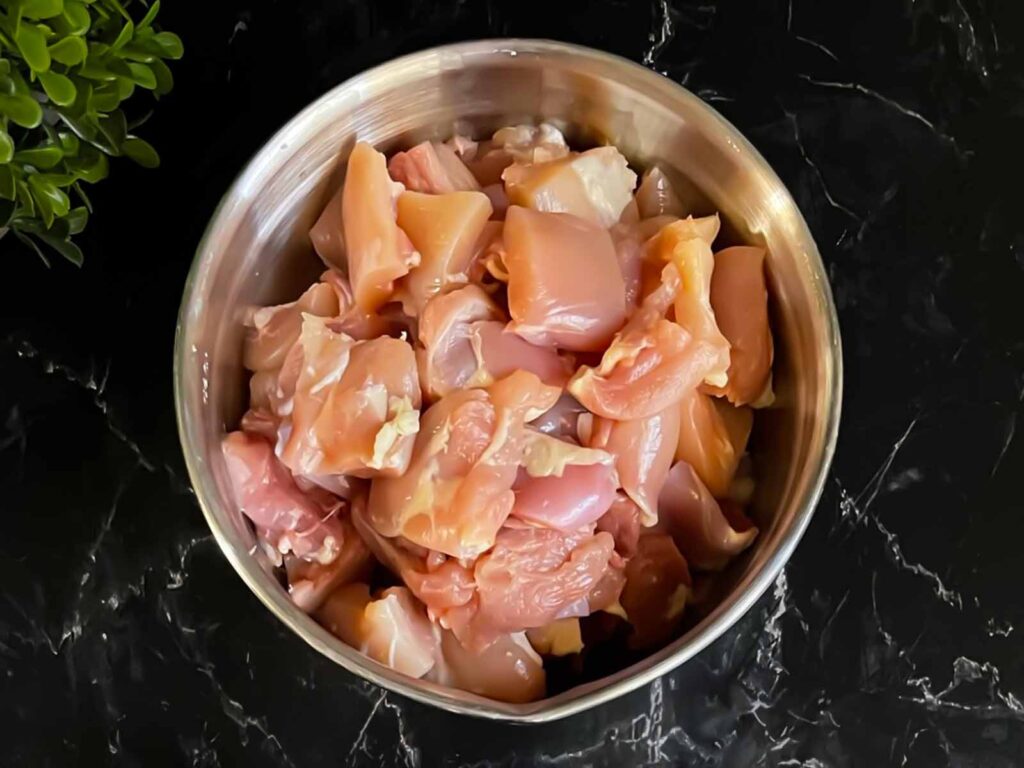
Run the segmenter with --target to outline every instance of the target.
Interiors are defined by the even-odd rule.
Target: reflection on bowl
[[[813,512],[835,444],[841,400],[841,352],[835,311],[819,254],[794,201],[763,159],[732,126],[685,89],[636,64],[596,51],[548,41],[496,40],[452,45],[404,57],[353,78],[310,105],[266,144],[222,201],[200,245],[185,288],[175,349],[175,390],[179,428],[190,475],[203,511],[225,555],[260,600],[306,642],[351,672],[391,690],[452,711],[512,721],[542,721],[566,716],[630,691],[687,660],[727,630],[764,592],[791,554]],[[480,136],[506,124],[553,120],[579,143],[612,142],[641,168],[656,163],[668,171],[695,214],[718,210],[724,219],[723,241],[766,245],[776,357],[774,368],[776,404],[760,414],[752,448],[758,479],[752,514],[762,532],[754,546],[722,575],[711,607],[676,642],[626,668],[529,704],[507,704],[404,676],[368,659],[327,632],[294,605],[256,549],[252,531],[233,502],[220,449],[223,432],[235,426],[246,402],[241,339],[245,307],[288,301],[315,278],[319,268],[307,235],[330,190],[336,188],[346,159],[357,138],[387,151],[428,138],[446,138],[456,124]]]

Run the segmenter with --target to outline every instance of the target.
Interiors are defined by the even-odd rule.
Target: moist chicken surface
[[[652,166],[639,178],[614,145],[574,151],[557,127],[546,123],[505,127],[488,137],[427,141],[388,157],[364,142],[351,149],[343,186],[328,191],[327,202],[310,233],[310,244],[327,267],[318,281],[290,301],[249,311],[242,360],[249,373],[249,409],[221,446],[235,502],[252,523],[259,550],[285,575],[292,600],[345,643],[399,673],[510,702],[532,701],[546,694],[545,662],[557,656],[586,656],[595,637],[636,652],[656,649],[678,635],[700,594],[694,580],[708,580],[751,544],[759,531],[745,511],[754,481],[748,446],[756,410],[772,402],[772,346],[764,249],[742,245],[717,249],[720,219],[686,210],[666,170]]]

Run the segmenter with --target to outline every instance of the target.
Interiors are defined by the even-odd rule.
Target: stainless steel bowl
[[[508,39],[455,44],[405,56],[357,76],[324,95],[288,123],[257,154],[222,201],[201,242],[186,283],[177,330],[174,369],[177,416],[183,450],[199,503],[225,556],[257,597],[305,642],[352,673],[405,696],[455,712],[519,722],[547,721],[576,713],[642,686],[686,661],[726,631],[774,581],[805,530],[820,494],[837,436],[842,387],[840,339],[834,305],[817,248],[791,196],[763,158],[728,122],[684,88],[632,62],[600,52],[556,42]],[[482,134],[512,122],[553,120],[578,140],[612,142],[641,167],[656,161],[684,188],[695,209],[708,208],[722,212],[728,238],[767,245],[775,341],[776,406],[759,414],[753,449],[758,479],[753,514],[762,531],[753,549],[723,574],[718,605],[668,647],[615,674],[527,705],[505,704],[404,676],[364,657],[328,633],[295,606],[255,551],[253,534],[232,500],[219,445],[224,432],[238,424],[246,392],[240,357],[244,308],[292,299],[318,272],[306,233],[343,173],[344,161],[358,137],[386,150],[429,137],[446,137],[457,121]]]

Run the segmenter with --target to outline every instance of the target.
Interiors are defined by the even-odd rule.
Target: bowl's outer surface
[[[835,309],[821,260],[808,228],[787,190],[757,151],[724,119],[684,88],[630,61],[589,49],[542,40],[492,40],[451,45],[403,57],[357,76],[318,99],[278,132],[250,163],[223,200],[203,237],[186,283],[177,332],[174,367],[177,416],[184,453],[199,503],[225,556],[261,601],[307,643],[351,672],[411,698],[456,712],[520,722],[546,721],[578,712],[646,684],[693,656],[728,629],[774,581],[805,530],[821,491],[837,438],[842,387],[840,339]],[[247,394],[241,362],[242,323],[247,306],[292,300],[319,272],[306,234],[326,199],[342,178],[344,161],[357,138],[387,150],[424,138],[445,138],[458,123],[480,135],[504,124],[552,120],[579,141],[615,143],[639,167],[656,162],[669,172],[696,213],[720,210],[728,239],[766,245],[776,346],[774,407],[760,412],[753,449],[758,481],[753,513],[762,531],[754,547],[723,574],[720,603],[695,626],[664,649],[615,674],[527,705],[505,704],[404,676],[372,661],[330,635],[294,605],[255,550],[253,534],[233,502],[219,445],[225,430],[236,426]]]

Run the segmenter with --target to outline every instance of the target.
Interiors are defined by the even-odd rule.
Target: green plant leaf
[[[19,52],[34,72],[43,72],[48,70],[50,66],[50,55],[48,51],[44,33],[37,25],[23,22],[18,25],[14,36]]]
[[[148,66],[142,63],[128,62],[128,66],[133,75],[132,80],[141,87],[150,90],[156,89],[158,84],[157,79],[152,69]]]
[[[116,151],[112,154],[120,154],[122,144],[125,140],[127,133],[126,119],[124,115],[120,110],[116,110],[98,120],[99,131],[107,138],[110,144]]]
[[[50,262],[32,237],[22,232],[17,228],[12,228],[13,234],[24,244],[33,250],[43,262],[46,267],[50,268]]]
[[[127,20],[110,47],[114,50],[118,50],[131,41],[135,33],[135,27],[131,20]]]
[[[16,199],[21,207],[19,214],[29,218],[35,216],[35,203],[30,189],[25,181],[21,179],[16,179]]]
[[[77,156],[80,150],[80,140],[75,134],[64,131],[59,134],[58,140],[65,154],[71,156]]]
[[[83,155],[66,162],[70,170],[81,180],[90,183],[96,183],[106,177],[109,171],[109,163],[105,154],[93,148],[89,151],[83,151]]]
[[[156,59],[148,65],[156,78],[156,87],[154,92],[157,96],[164,95],[170,92],[173,88],[174,83],[173,76],[170,69],[163,61]]]
[[[38,169],[45,170],[55,167],[63,159],[64,155],[62,149],[58,146],[44,146],[34,148],[21,150],[17,151],[14,156],[15,161]]]
[[[55,43],[48,48],[51,58],[56,61],[69,67],[77,65],[86,59],[88,52],[87,44],[80,37],[72,36],[68,36]]]
[[[74,102],[76,95],[76,89],[74,84],[67,76],[51,71],[38,73],[39,79],[45,92],[54,103],[63,106],[68,106]]]
[[[112,112],[117,109],[122,99],[120,89],[118,84],[119,79],[109,83],[105,82],[99,85],[94,89],[89,108],[97,112],[104,113]]]
[[[136,43],[132,43],[121,49],[120,54],[124,59],[146,63],[151,63],[159,60],[158,55],[152,51]]]
[[[24,69],[26,74],[31,77],[33,73],[20,65],[11,71],[10,77],[14,85],[14,94],[21,97],[32,97],[32,89],[20,70]]]
[[[140,165],[146,168],[154,168],[159,167],[160,162],[158,154],[154,148],[147,142],[140,138],[132,136],[127,138],[122,145],[122,149],[125,155],[129,157]]]
[[[181,39],[174,33],[167,31],[163,31],[154,35],[148,43],[155,47],[156,51],[162,58],[179,59],[183,56],[183,45]]]
[[[100,43],[90,42],[88,46],[88,54],[86,60],[78,67],[78,74],[91,80],[108,81],[114,80],[116,76],[110,67],[111,61],[106,54],[110,47]]]
[[[40,104],[30,96],[19,94],[14,96],[0,95],[0,112],[18,125],[25,128],[35,128],[41,123],[43,114]]]
[[[83,206],[79,206],[70,210],[64,220],[67,224],[69,229],[69,234],[74,235],[81,233],[87,225],[89,214],[88,209]]]
[[[59,135],[56,129],[51,125],[44,121],[40,126],[46,136],[46,143],[57,145],[60,143],[59,139]]]
[[[115,56],[111,55],[106,57],[105,64],[108,70],[116,77],[132,78],[132,74],[127,62]]]
[[[154,0],[154,1],[145,15],[137,26],[137,29],[145,29],[149,27],[155,19],[159,12],[160,8],[160,0]]]
[[[130,20],[130,16],[129,15],[121,3],[117,0],[105,0],[105,3],[109,6],[113,8],[124,18]]]
[[[72,187],[81,200],[85,207],[91,215],[93,208],[91,201],[80,184],[76,182]]]
[[[53,224],[49,229],[40,227],[29,230],[35,234],[45,234],[63,240],[67,240],[70,235],[70,230],[65,217],[55,219]]]
[[[64,5],[63,0],[20,0],[21,12],[24,17],[32,19],[47,19],[61,14],[64,9]]]
[[[58,238],[45,233],[40,233],[36,236],[47,245],[77,267],[81,267],[84,261],[84,255],[78,246],[69,239]]]
[[[125,101],[133,95],[135,90],[135,83],[133,80],[125,78],[118,78],[115,83],[120,100]]]
[[[112,144],[107,136],[100,130],[97,118],[89,114],[76,117],[60,112],[61,118],[79,137],[103,153],[114,156],[120,155],[119,147]]]
[[[15,146],[13,140],[6,130],[0,129],[0,163],[4,164],[9,163],[14,155]]]
[[[43,174],[33,174],[28,177],[28,184],[36,203],[37,208],[40,212],[47,229],[52,225],[54,218],[66,215],[70,210],[70,200],[63,191]]]
[[[65,109],[59,109],[58,112],[62,121],[69,127],[76,136],[85,141],[92,143],[94,137],[98,130],[93,119],[84,115],[76,115]]]
[[[80,266],[83,254],[72,238],[84,230],[93,209],[83,185],[100,181],[109,174],[109,156],[125,155],[144,167],[156,168],[160,161],[156,150],[146,141],[130,133],[146,119],[135,119],[129,127],[123,108],[139,89],[150,90],[156,99],[172,90],[175,81],[166,61],[182,57],[184,45],[178,35],[155,28],[163,0],[102,0],[0,0],[0,227],[7,226],[46,262],[50,248]],[[140,20],[135,23],[125,8],[141,7]],[[133,115],[146,115],[147,106],[130,109]]]
[[[77,0],[66,0],[64,4],[64,10],[62,18],[67,23],[67,33],[73,35],[83,35],[91,28],[91,17],[88,8],[85,3],[80,2]]]
[[[16,186],[14,173],[8,165],[0,166],[0,198],[5,200],[14,201],[16,197]]]
[[[77,179],[77,175],[66,173],[46,173],[42,174],[37,174],[42,179],[60,188],[71,186]]]

